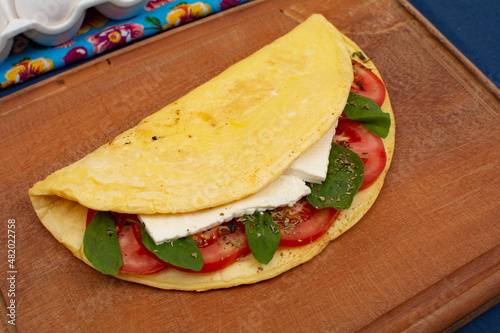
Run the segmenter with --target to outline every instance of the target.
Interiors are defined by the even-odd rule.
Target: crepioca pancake
[[[138,214],[189,212],[238,200],[260,190],[284,172],[292,162],[320,138],[337,120],[346,104],[353,78],[351,55],[361,50],[356,44],[340,33],[322,15],[314,15],[286,35],[229,68],[218,76],[142,121],[139,125],[122,134],[79,161],[54,173],[30,189],[29,194],[37,215],[47,229],[77,257],[92,266],[83,253],[83,240],[88,209]],[[385,169],[374,184],[356,194],[351,208],[341,211],[327,232],[318,239],[303,246],[291,248],[279,247],[270,263],[266,265],[260,263],[250,254],[221,270],[213,273],[191,273],[169,268],[148,276],[120,272],[115,277],[163,289],[192,290],[206,290],[254,283],[274,277],[309,260],[321,252],[328,243],[353,226],[372,206],[381,189],[392,158],[395,132],[394,117],[387,94],[381,110],[391,115],[391,127],[388,135],[383,141],[387,157]],[[368,60],[364,65],[380,76],[373,64]]]

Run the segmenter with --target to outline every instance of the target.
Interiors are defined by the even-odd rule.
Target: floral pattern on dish
[[[229,8],[232,7],[239,5],[241,2],[241,0],[222,0],[219,4],[219,5],[221,8],[221,10],[224,10]]]
[[[81,46],[77,46],[68,51],[66,55],[62,58],[66,65],[82,60],[86,58],[88,54],[87,49]]]
[[[53,69],[54,65],[52,60],[42,57],[32,60],[29,58],[24,58],[18,63],[13,65],[11,69],[6,72],[5,77],[7,80],[7,82],[2,82],[1,87],[5,88],[11,85],[19,83],[28,80],[28,79],[49,71]]]
[[[25,38],[21,35],[15,37],[8,57],[0,62],[0,77],[8,78],[7,82],[0,81],[0,88],[12,86],[33,76],[40,75],[115,48],[123,46],[128,42],[152,36],[164,30],[170,29],[228,8],[250,1],[251,0],[147,0],[143,11],[133,17],[121,20],[114,20],[106,17],[94,8],[87,9],[83,23],[78,32],[69,42],[55,47],[48,47],[40,45]],[[30,59],[34,59],[30,65]]]
[[[177,1],[175,0],[150,0],[146,5],[144,8],[146,11],[153,11],[166,4],[171,3]]]
[[[181,3],[175,7],[167,14],[166,19],[167,24],[163,26],[163,31],[186,23],[208,15],[210,14],[212,10],[209,4],[207,4],[199,1],[192,4],[185,3]]]
[[[93,45],[93,53],[98,54],[111,49],[117,46],[125,44],[135,40],[143,36],[144,34],[144,29],[143,25],[138,24],[134,23],[126,23],[121,25],[111,26],[98,33],[84,38]]]

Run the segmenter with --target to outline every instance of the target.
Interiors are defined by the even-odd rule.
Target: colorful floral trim
[[[37,76],[82,60],[140,39],[146,38],[162,31],[176,27],[231,7],[241,4],[251,0],[210,0],[200,1],[150,0],[145,6],[143,11],[133,18],[121,21],[111,20],[104,16],[94,9],[89,9],[82,25],[76,36],[66,43],[52,48],[41,46],[22,36],[15,37],[13,46],[9,56],[0,65],[0,90],[20,83]]]

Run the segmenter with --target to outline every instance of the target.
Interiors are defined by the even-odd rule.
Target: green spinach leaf
[[[337,209],[346,209],[351,206],[353,199],[363,182],[364,164],[358,155],[350,150],[333,142],[332,147],[330,152],[327,176],[324,182],[320,184],[307,184],[311,189],[311,193],[306,198],[311,205],[318,209],[329,207]]]
[[[279,245],[281,237],[278,224],[275,223],[271,215],[267,212],[256,212],[251,215],[246,215],[239,220],[245,223],[245,230],[249,247],[256,260],[263,264],[268,264],[273,257],[275,252]]]
[[[86,257],[97,270],[104,274],[109,274],[113,275],[118,273],[119,269],[123,264],[120,247],[119,246],[114,216],[108,212],[97,212],[85,230],[83,241],[83,251]]]
[[[195,271],[199,271],[203,268],[204,261],[199,248],[191,237],[187,237],[170,241],[157,245],[148,233],[141,222],[141,231],[143,243],[148,250],[155,254],[158,258],[175,266],[178,267]]]
[[[378,104],[369,98],[359,95],[350,93],[346,106],[344,109],[344,114],[350,119],[361,123],[363,127],[372,133],[382,138],[386,138],[389,132],[391,121],[389,114],[383,112]]]

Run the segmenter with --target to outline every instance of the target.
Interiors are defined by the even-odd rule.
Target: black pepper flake
[[[159,138],[156,136],[154,136],[153,135],[152,140],[156,140]]]

